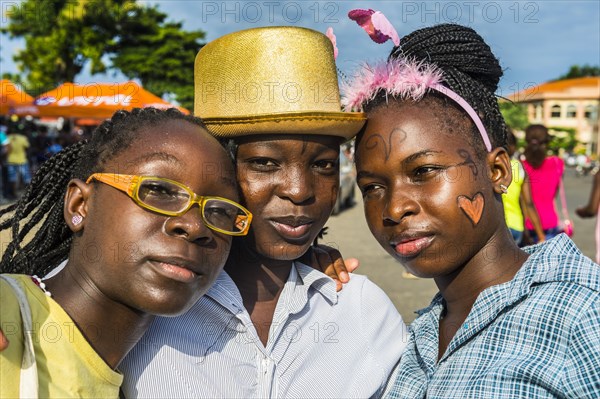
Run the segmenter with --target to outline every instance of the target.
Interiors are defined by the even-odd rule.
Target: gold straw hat
[[[357,134],[367,120],[364,113],[341,111],[339,90],[332,43],[325,35],[309,29],[296,27],[264,27],[240,31],[226,35],[207,44],[199,52],[195,61],[195,115],[201,117],[211,133],[219,137],[232,137],[259,134],[314,134],[338,136],[348,139]]]

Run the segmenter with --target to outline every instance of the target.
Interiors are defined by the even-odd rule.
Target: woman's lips
[[[271,223],[279,234],[285,238],[294,239],[298,239],[303,238],[308,235],[311,229],[313,223],[313,219],[302,217],[300,218],[274,218],[270,220]]]
[[[298,226],[293,226],[286,224],[273,221],[272,223],[275,228],[282,236],[292,238],[301,238],[309,232],[311,226],[310,224],[306,224]]]
[[[426,236],[422,237],[417,237],[403,240],[396,244],[392,244],[396,252],[400,255],[404,257],[408,257],[415,256],[425,249],[431,244],[433,240],[433,236]]]
[[[156,272],[170,279],[185,283],[190,283],[195,280],[199,275],[186,267],[179,266],[174,264],[161,261],[151,261],[150,264]]]

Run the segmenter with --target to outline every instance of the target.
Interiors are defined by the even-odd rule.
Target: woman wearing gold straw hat
[[[338,160],[340,143],[355,136],[366,120],[363,113],[341,113],[333,46],[325,35],[308,29],[293,27],[270,27],[245,30],[227,35],[206,45],[197,55],[195,68],[196,112],[215,136],[231,140],[244,205],[254,214],[252,229],[247,239],[235,241],[226,268],[211,290],[187,313],[176,318],[158,318],[119,368],[125,373],[124,392],[126,397],[370,397],[380,392],[405,346],[406,329],[400,316],[387,296],[364,276],[356,276],[337,294],[335,282],[312,267],[307,252],[329,217],[335,203],[339,182]],[[321,383],[326,372],[327,383]]]

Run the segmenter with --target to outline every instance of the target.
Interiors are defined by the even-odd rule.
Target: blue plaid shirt
[[[581,254],[572,241],[566,235],[562,234],[551,240],[525,249],[531,255],[512,281],[488,288],[480,294],[467,318],[450,343],[446,351],[438,363],[438,341],[439,321],[445,302],[439,293],[429,307],[419,312],[419,316],[410,327],[410,339],[408,346],[390,380],[384,397],[395,398],[461,399],[470,398],[600,398],[600,267]]]

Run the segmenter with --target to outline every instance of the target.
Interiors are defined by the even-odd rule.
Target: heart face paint
[[[458,205],[461,209],[471,221],[475,227],[479,222],[483,213],[484,203],[484,197],[482,193],[478,191],[472,199],[467,196],[462,195],[457,198]]]

